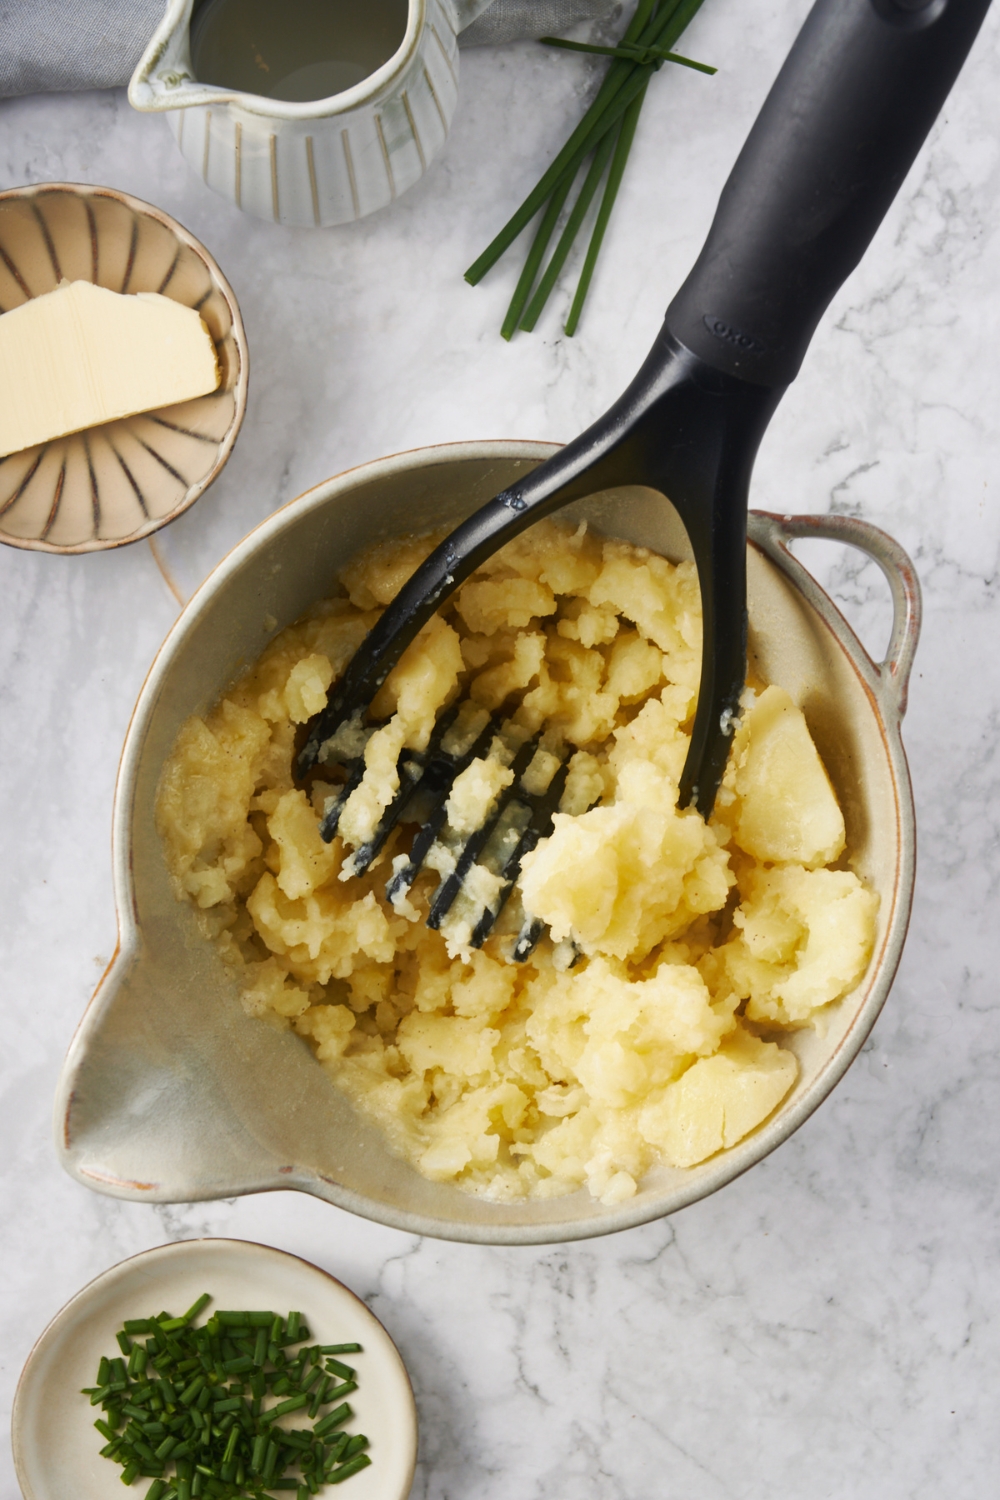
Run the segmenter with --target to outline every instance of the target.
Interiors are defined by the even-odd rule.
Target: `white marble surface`
[[[998,885],[1000,881],[1000,730],[998,432],[1000,316],[1000,12],[994,11],[947,109],[866,259],[825,317],[804,371],[777,414],[759,461],[753,499],[771,509],[861,513],[894,532],[919,562],[928,612],[906,729],[921,828],[915,916],[898,981],[870,1042],[833,1097],[781,1151],[721,1193],[669,1220],[612,1239],[540,1250],[480,1249],[404,1237],[295,1194],[159,1209],[92,1195],[60,1173],[51,1145],[50,1098],[70,1034],[116,941],[107,844],[117,755],[142,677],[178,609],[147,545],[69,560],[0,548],[2,616],[3,1147],[0,1368],[5,1411],[33,1337],[81,1283],[127,1254],[175,1238],[207,1233],[256,1238],[312,1257],[366,1297],[397,1340],[413,1376],[423,1429],[415,1495],[430,1500],[658,1500],[662,1497],[920,1500],[1000,1494],[995,1408],[1000,1352]],[[476,291],[460,275],[536,175],[578,110],[589,65],[528,45],[464,54],[462,98],[447,151],[409,197],[355,228],[286,232],[242,217],[191,177],[160,120],[133,115],[120,94],[28,99],[0,104],[1,183],[63,179],[115,185],[163,205],[205,241],[234,283],[252,348],[248,420],[227,471],[195,508],[161,536],[162,553],[185,595],[257,520],[316,480],[371,457],[425,443],[473,437],[567,438],[597,415],[632,375],[705,232],[719,187],[806,7],[805,0],[710,0],[685,43],[722,70],[714,81],[679,71],[654,85],[582,331],[566,342],[555,315],[508,347],[495,335],[517,268],[509,259]],[[878,649],[888,613],[876,570],[819,550],[808,556]],[[6,1453],[0,1496],[18,1493]]]

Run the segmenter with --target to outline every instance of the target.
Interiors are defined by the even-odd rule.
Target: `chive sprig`
[[[100,1453],[122,1467],[121,1481],[129,1486],[142,1476],[152,1479],[145,1500],[260,1500],[267,1494],[295,1491],[297,1500],[307,1500],[327,1484],[339,1484],[370,1464],[367,1436],[340,1431],[354,1413],[344,1397],[357,1388],[357,1371],[337,1356],[361,1352],[359,1343],[309,1344],[310,1331],[300,1311],[284,1317],[271,1311],[218,1310],[200,1327],[194,1321],[212,1300],[206,1292],[181,1317],[163,1311],[154,1317],[126,1320],[116,1337],[120,1355],[100,1358],[95,1384],[82,1392],[104,1413],[93,1423],[105,1442]],[[278,1419],[300,1412],[314,1425],[285,1429]]]
[[[477,285],[539,213],[543,214],[500,329],[508,341],[517,329],[533,330],[551,293],[603,178],[604,186],[584,262],[565,328],[567,336],[575,334],[625,168],[649,81],[666,61],[710,75],[718,70],[673,51],[674,45],[702,5],[703,0],[641,0],[618,45],[604,46],[553,37],[540,38],[547,46],[609,57],[608,70],[588,110],[533,189],[464,276],[470,284]],[[583,165],[588,168],[551,257],[543,269],[546,251]]]

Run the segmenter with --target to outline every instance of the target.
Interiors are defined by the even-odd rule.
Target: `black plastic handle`
[[[693,269],[666,312],[667,325],[676,338],[713,367],[760,385],[785,386],[796,376],[814,329],[835,292],[859,261],[900,186],[960,70],[988,8],[989,0],[817,0],[768,96],[723,191],[707,241]]]

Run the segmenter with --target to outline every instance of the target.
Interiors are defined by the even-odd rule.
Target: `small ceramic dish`
[[[32,1349],[18,1384],[12,1415],[12,1437],[16,1474],[25,1500],[121,1500],[120,1468],[99,1455],[103,1440],[93,1429],[96,1412],[80,1390],[93,1384],[100,1357],[117,1355],[115,1336],[125,1319],[147,1317],[164,1309],[182,1314],[204,1291],[212,1295],[214,1308],[270,1308],[285,1315],[294,1308],[304,1315],[316,1343],[359,1342],[363,1352],[349,1357],[358,1374],[358,1389],[349,1398],[354,1414],[343,1430],[366,1433],[372,1464],[349,1479],[349,1500],[406,1500],[411,1488],[417,1449],[416,1411],[408,1376],[397,1349],[379,1321],[356,1296],[334,1278],[308,1262],[273,1248],[240,1240],[204,1239],[175,1243],[144,1252],[113,1267],[83,1288],[53,1319]],[[138,1480],[133,1494],[149,1486]]]
[[[235,442],[247,405],[248,353],[242,320],[232,289],[205,248],[165,212],[111,188],[56,183],[17,188],[0,193],[0,314],[54,289],[63,279],[89,281],[120,293],[157,292],[198,310],[214,341],[221,373],[220,387],[208,396],[95,427],[0,459],[0,543],[57,553],[77,553],[104,549],[139,540],[168,523],[194,503],[223,467]]]
[[[760,679],[782,685],[801,706],[844,809],[850,864],[881,898],[874,952],[862,983],[824,1015],[825,1029],[793,1032],[785,1040],[799,1058],[799,1080],[772,1116],[734,1147],[690,1169],[654,1167],[633,1197],[611,1208],[584,1190],[553,1199],[493,1202],[418,1175],[330,1082],[303,1039],[247,1016],[239,1002],[237,983],[215,947],[200,934],[193,910],[174,899],[154,818],[157,779],[182,722],[191,714],[204,714],[276,633],[329,593],[336,571],[363,547],[387,537],[454,524],[555,450],[541,443],[481,442],[425,448],[365,465],[313,489],[267,519],[222,562],[182,612],[148,676],[123,750],[114,815],[114,872],[121,944],[70,1048],[55,1101],[57,1146],[65,1166],[81,1183],[116,1196],[147,1201],[197,1200],[293,1186],[411,1233],[490,1243],[542,1243],[608,1233],[668,1214],[717,1190],[781,1144],[825,1098],[857,1054],[885,1001],[899,960],[911,903],[915,841],[910,783],[899,731],[919,624],[919,589],[907,556],[886,534],[855,518],[751,515],[747,563],[751,660]],[[883,569],[893,591],[895,623],[886,661],[874,664],[837,609],[788,549],[795,536],[828,537],[863,549]],[[591,496],[559,514],[675,558],[690,555],[686,535],[670,503],[652,490],[634,487]]]

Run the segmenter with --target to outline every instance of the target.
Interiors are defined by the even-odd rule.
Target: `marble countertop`
[[[116,943],[108,840],[117,758],[138,688],[179,604],[235,542],[278,505],[319,480],[372,457],[432,442],[487,437],[567,439],[598,415],[634,373],[707,228],[722,181],[807,7],[806,0],[711,0],[685,40],[689,53],[720,65],[716,80],[678,70],[654,83],[581,331],[570,341],[559,332],[566,289],[537,332],[505,345],[496,334],[519,264],[511,256],[475,291],[460,276],[533,181],[579,112],[590,64],[528,44],[464,53],[460,104],[447,150],[420,184],[389,210],[342,230],[290,232],[243,217],[191,176],[160,119],[135,115],[117,92],[0,102],[1,185],[56,179],[111,184],[162,205],[204,241],[234,284],[252,350],[249,413],[231,462],[209,493],[157,541],[114,552],[67,559],[0,548],[3,974],[0,1400],[6,1413],[30,1343],[67,1298],[104,1267],[148,1246],[205,1233],[258,1239],[314,1259],[362,1295],[396,1338],[413,1378],[421,1421],[419,1500],[658,1500],[662,1497],[924,1500],[1000,1493],[994,1394],[1000,1374],[1000,1013],[996,908],[1000,868],[1000,654],[996,649],[1000,594],[1000,367],[1000,10],[995,6],[956,90],[865,260],[824,317],[802,375],[779,409],[759,459],[752,498],[763,509],[860,514],[890,530],[914,556],[926,591],[926,620],[905,729],[919,814],[920,860],[914,917],[898,980],[873,1035],[835,1094],[790,1141],[741,1180],[672,1219],[602,1240],[538,1249],[488,1249],[411,1238],[293,1193],[166,1208],[114,1201],[78,1187],[56,1165],[49,1111],[68,1040]],[[802,553],[878,655],[888,638],[888,596],[874,566],[822,543]],[[17,1482],[4,1452],[0,1496],[14,1500]]]

